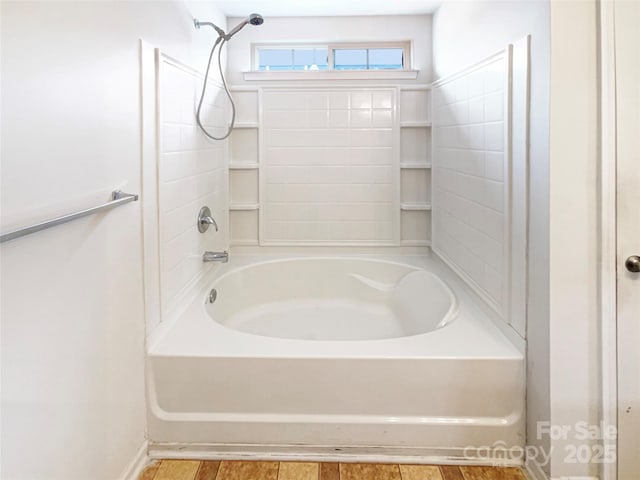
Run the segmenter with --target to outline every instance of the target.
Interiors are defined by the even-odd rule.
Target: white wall
[[[420,70],[416,83],[428,83],[432,79],[431,56],[431,15],[414,15],[410,16],[335,17],[265,17],[265,22],[259,27],[247,26],[228,43],[228,66],[230,83],[236,85],[243,83],[242,72],[251,70],[251,43],[268,43],[297,42],[302,43],[319,42],[398,41],[413,40],[413,68]],[[239,18],[229,18],[228,25],[233,26],[243,20]]]
[[[564,447],[569,444],[579,446],[584,443],[591,452],[595,442],[574,437],[576,422],[582,421],[592,425],[598,425],[599,391],[599,366],[598,275],[599,262],[598,247],[598,151],[599,147],[598,90],[598,2],[592,0],[579,2],[551,2],[551,15],[550,190],[550,268],[551,422],[571,428],[566,440],[560,439],[551,443],[558,452],[571,452]],[[565,454],[559,454],[552,461],[552,477],[573,476],[598,476],[598,464],[565,461]]]
[[[140,203],[132,203],[102,215],[93,216],[2,245],[1,329],[2,347],[2,465],[0,475],[5,480],[77,480],[89,478],[112,480],[120,477],[144,441],[144,338],[141,222]],[[205,3],[189,5],[179,2],[2,2],[2,101],[1,164],[2,230],[103,202],[113,188],[140,192],[139,37],[180,58],[192,59],[199,68],[205,60],[211,37],[192,28],[192,13],[224,23],[224,18]]]
[[[528,444],[549,448],[549,439],[537,440],[535,434],[536,421],[549,419],[549,292],[548,287],[549,265],[549,198],[549,131],[549,2],[528,1],[508,2],[483,0],[447,2],[443,4],[435,15],[433,23],[434,45],[434,80],[453,73],[503,49],[507,43],[516,41],[531,33],[531,80],[529,200],[531,207],[529,218],[529,273],[527,341],[527,384]]]

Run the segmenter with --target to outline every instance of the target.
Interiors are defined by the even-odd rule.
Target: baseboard
[[[549,480],[549,478],[542,468],[540,464],[533,459],[527,459],[525,463],[525,469],[527,473],[531,480]]]
[[[289,445],[192,444],[170,443],[150,443],[148,453],[150,459],[180,459],[225,460],[239,459],[250,460],[291,461],[340,462],[395,463],[458,465],[495,465],[495,459],[480,455],[474,450],[465,448],[359,447],[343,447],[339,448],[323,446]],[[520,459],[514,458],[500,458],[500,466],[522,466]]]
[[[147,440],[145,440],[136,453],[134,457],[128,467],[124,470],[122,474],[119,478],[122,480],[138,480],[139,476],[146,465],[150,462],[150,458],[148,454],[148,450],[149,446]]]

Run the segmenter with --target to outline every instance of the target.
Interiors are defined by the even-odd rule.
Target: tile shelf
[[[236,104],[236,121],[233,132],[229,141],[229,162],[228,167],[230,187],[229,212],[230,246],[259,246],[259,234],[258,229],[260,210],[258,189],[259,191],[260,160],[259,156],[260,144],[260,91],[255,87],[231,87]]]
[[[258,163],[236,162],[230,162],[228,168],[231,170],[252,170],[259,169],[259,165]]]
[[[431,204],[423,203],[401,203],[401,210],[408,211],[430,211],[431,209]]]
[[[250,211],[259,210],[259,204],[246,204],[233,203],[229,204],[229,210],[234,211]]]
[[[432,168],[432,164],[427,162],[401,162],[400,164],[400,168],[403,169],[430,169]]]
[[[427,240],[401,240],[400,244],[403,246],[425,247],[427,247],[431,246],[431,241]]]
[[[399,87],[399,105],[400,109],[399,118],[400,153],[401,225],[401,246],[426,247],[431,246],[431,179],[432,157],[431,138],[432,132],[430,87],[426,86]]]
[[[432,126],[432,122],[424,121],[401,121],[400,123],[400,127],[403,128],[428,128]]]

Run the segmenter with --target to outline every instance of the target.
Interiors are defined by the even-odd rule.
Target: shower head
[[[226,35],[224,37],[227,42],[233,35],[234,35],[238,32],[248,24],[258,26],[264,23],[264,19],[260,14],[252,13],[250,16],[241,22],[235,27]]]
[[[252,13],[249,17],[249,23],[252,25],[257,26],[261,25],[265,22],[264,21],[263,17],[259,14],[256,13]]]

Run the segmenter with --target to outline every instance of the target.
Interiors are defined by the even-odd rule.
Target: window
[[[284,71],[299,70],[326,70],[328,67],[328,51],[326,47],[322,48],[260,48],[258,51],[258,70]]]
[[[254,45],[254,69],[261,71],[293,71],[316,70],[406,70],[411,68],[410,61],[410,42],[396,42],[398,43],[381,44],[377,43],[373,44],[305,45]]]
[[[335,70],[399,70],[404,69],[403,55],[405,51],[401,48],[370,48],[348,49],[333,49],[333,66]]]

